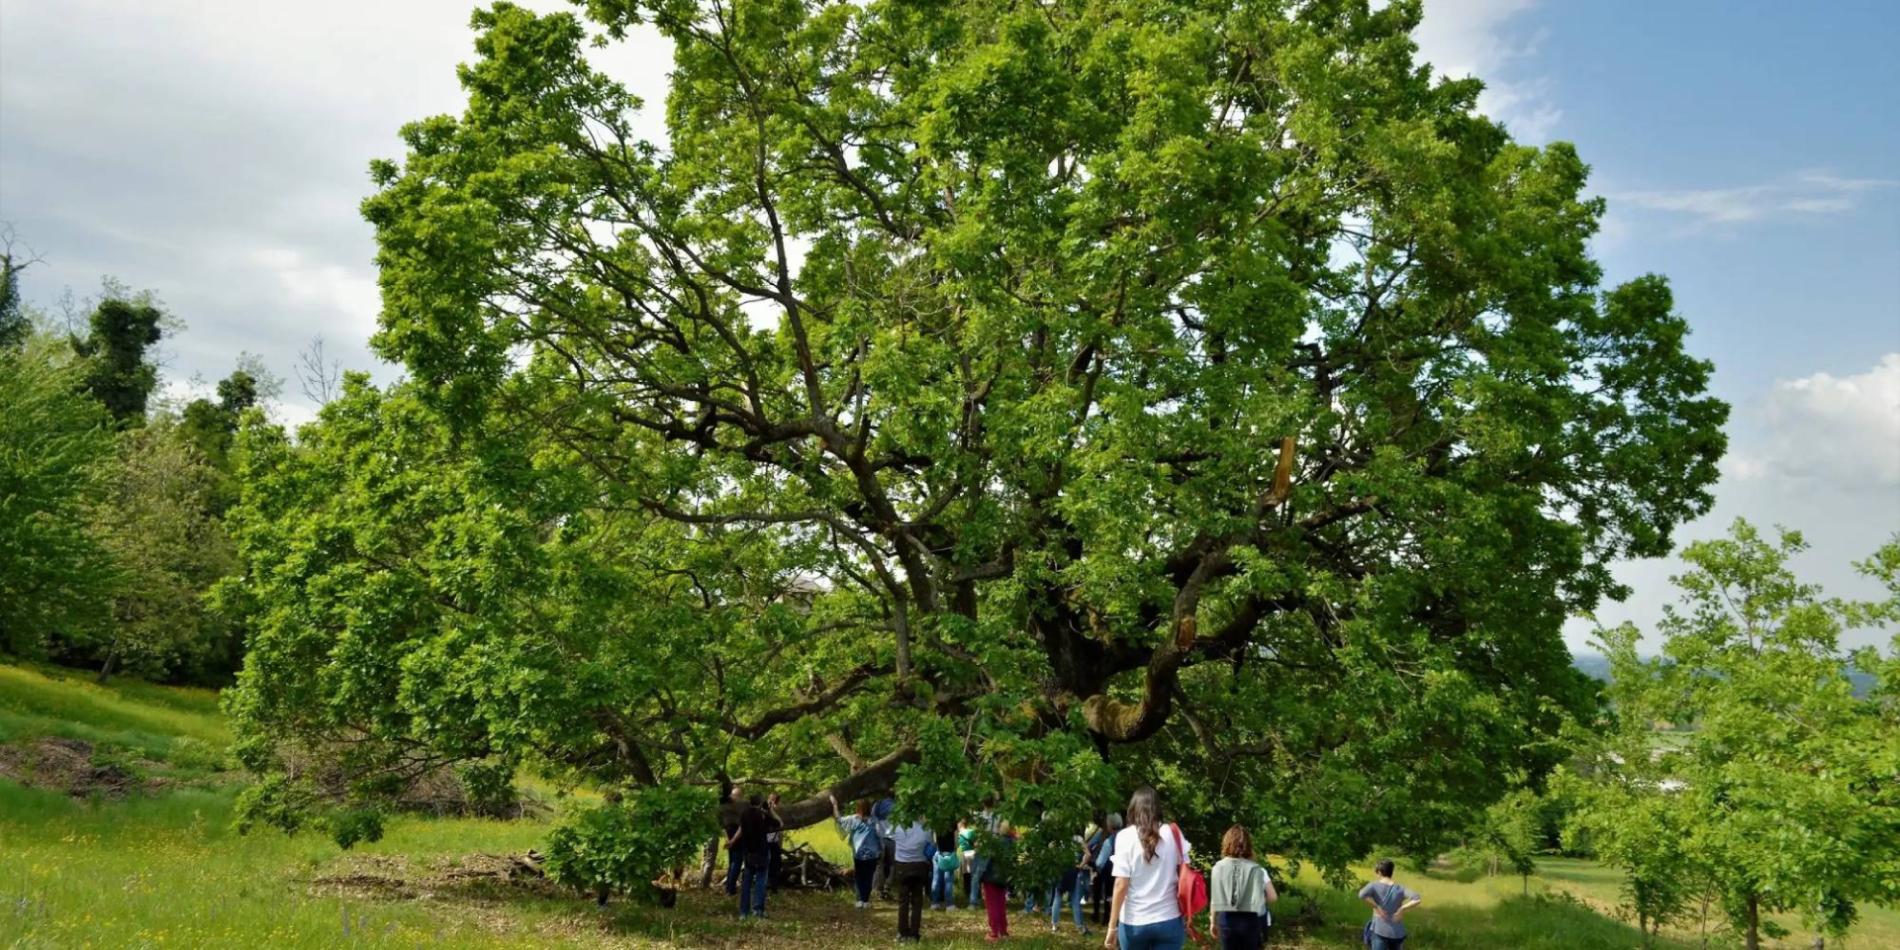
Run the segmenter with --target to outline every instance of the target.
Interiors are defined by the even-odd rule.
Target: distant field
[[[230,739],[213,694],[123,681],[99,688],[85,675],[0,666],[0,742],[18,744],[49,736],[81,740],[171,780],[159,792],[88,801],[0,779],[0,947],[569,947],[786,947],[837,950],[886,946],[894,931],[894,908],[887,903],[859,913],[839,894],[774,895],[769,923],[741,925],[721,892],[689,891],[672,911],[616,900],[605,909],[540,882],[504,879],[508,857],[540,844],[549,828],[545,820],[504,821],[398,818],[383,841],[345,853],[320,836],[238,835],[230,828],[235,786],[214,768]],[[1616,873],[1587,861],[1547,860],[1529,884],[1533,895],[1559,892],[1577,897],[1520,896],[1520,879],[1503,876],[1464,883],[1433,877],[1407,879],[1427,896],[1407,950],[1619,950],[1639,945],[1634,928],[1598,911],[1616,901]],[[1346,950],[1357,946],[1362,907],[1309,872],[1295,882],[1298,893],[1278,905],[1274,947]],[[960,911],[926,916],[925,935],[937,947],[982,946],[982,914]],[[1046,917],[1017,910],[1010,923],[1019,947],[1099,947],[1099,937],[1049,936]],[[1900,913],[1871,909],[1860,933],[1829,947],[1900,948]],[[845,845],[827,822],[792,836],[841,861]],[[1700,946],[1693,933],[1681,933],[1671,949]],[[1810,939],[1797,933],[1779,946],[1806,948]],[[1309,900],[1318,920],[1301,911]]]

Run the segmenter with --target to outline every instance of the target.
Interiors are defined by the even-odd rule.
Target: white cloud
[[[1479,99],[1479,110],[1504,124],[1520,142],[1543,143],[1549,139],[1563,113],[1552,101],[1548,81],[1542,77],[1516,75],[1516,67],[1532,59],[1545,35],[1541,31],[1526,35],[1512,26],[1516,19],[1534,7],[1538,0],[1427,0],[1421,25],[1414,35],[1422,56],[1439,74],[1456,78],[1476,76],[1487,84]]]
[[[1776,383],[1766,397],[1760,412],[1765,425],[1761,443],[1734,457],[1729,473],[1742,480],[1780,477],[1818,481],[1831,488],[1900,487],[1900,353],[1888,353],[1867,372],[1840,377],[1824,372]]]
[[[366,350],[377,312],[372,232],[357,210],[369,190],[368,161],[402,154],[397,130],[406,122],[463,108],[454,67],[474,56],[468,15],[480,0],[331,0],[321,3],[198,2],[130,3],[120,0],[0,1],[0,213],[47,261],[28,274],[23,291],[44,306],[69,285],[84,293],[106,272],[158,293],[189,328],[167,344],[169,378],[226,376],[241,350],[258,354],[281,375],[289,376],[299,346],[322,333],[347,366],[395,376]],[[640,131],[657,136],[671,46],[650,31],[589,56],[651,103],[638,119]],[[572,10],[562,0],[533,0],[539,10]],[[298,416],[293,386],[286,415]]]
[[[1764,530],[1778,526],[1800,531],[1811,548],[1791,562],[1797,575],[1836,597],[1879,598],[1882,589],[1853,570],[1852,563],[1865,558],[1900,531],[1900,351],[1884,355],[1868,370],[1843,376],[1822,372],[1775,382],[1754,398],[1736,401],[1730,427],[1731,447],[1714,490],[1714,510],[1677,532],[1677,544],[1724,536],[1734,519],[1745,518]],[[1677,598],[1670,579],[1686,567],[1678,556],[1618,564],[1614,573],[1634,591],[1627,603],[1602,605],[1596,616],[1607,627],[1628,619],[1653,635],[1664,606]],[[1867,629],[1848,632],[1843,641],[1847,646],[1885,643],[1891,632]],[[1573,649],[1585,649],[1591,624],[1577,620],[1565,630]]]
[[[1693,230],[1790,215],[1825,215],[1849,212],[1859,206],[1855,196],[1900,184],[1888,179],[1844,178],[1824,172],[1809,171],[1764,183],[1727,188],[1634,190],[1612,191],[1608,196],[1613,209],[1646,211],[1676,216]]]

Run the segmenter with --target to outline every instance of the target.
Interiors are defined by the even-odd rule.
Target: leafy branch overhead
[[[426,758],[532,760],[589,780],[650,786],[758,776],[786,782],[791,824],[827,817],[828,800],[889,791],[909,767],[964,769],[930,788],[1004,788],[1004,811],[1075,801],[1072,740],[1127,776],[1176,780],[1175,801],[1240,794],[1291,850],[1337,866],[1405,815],[1421,842],[1449,832],[1459,806],[1490,801],[1499,769],[1547,770],[1561,716],[1589,703],[1558,636],[1563,617],[1617,593],[1607,563],[1667,551],[1673,527],[1707,508],[1726,417],[1659,276],[1605,289],[1585,247],[1603,211],[1571,146],[1523,147],[1474,110],[1479,83],[1440,80],[1412,59],[1416,3],[1125,0],[1026,5],[965,2],[660,3],[593,0],[582,18],[497,5],[474,15],[477,57],[461,71],[467,109],[407,126],[402,160],[378,162],[365,214],[377,230],[384,308],[377,348],[409,368],[411,381],[380,391],[355,377],[296,440],[257,426],[240,436],[247,496],[234,515],[256,629],[237,709],[258,769],[284,768],[283,747],[349,748],[364,776]],[[633,133],[639,101],[588,63],[587,48],[656,28],[676,49],[663,146]]]

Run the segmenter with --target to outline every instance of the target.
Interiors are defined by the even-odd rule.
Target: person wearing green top
[[[956,848],[961,860],[961,869],[966,879],[967,898],[966,903],[967,908],[975,909],[980,906],[980,882],[976,873],[975,862],[975,838],[977,827],[975,821],[959,821],[959,828],[956,838]]]
[[[1209,889],[1212,932],[1223,950],[1260,950],[1265,944],[1271,921],[1269,906],[1278,896],[1266,868],[1254,861],[1250,836],[1244,826],[1237,824],[1229,828],[1222,839],[1222,858],[1213,868]]]
[[[956,875],[961,866],[962,859],[955,832],[947,831],[939,836],[930,886],[930,896],[933,910],[955,910]]]

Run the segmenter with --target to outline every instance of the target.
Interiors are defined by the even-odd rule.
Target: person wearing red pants
[[[979,839],[976,861],[989,928],[988,940],[997,941],[1008,938],[1008,872],[1014,860],[1015,832],[1007,823],[1001,823],[992,836]]]
[[[995,941],[1008,937],[1007,915],[1009,903],[1007,889],[1005,885],[986,880],[982,884],[982,897],[987,916],[989,928],[988,940]]]

